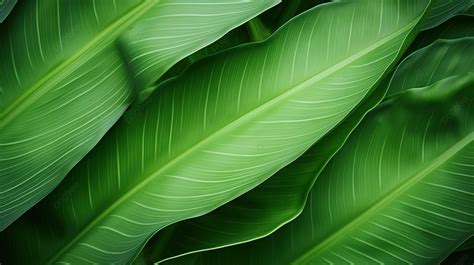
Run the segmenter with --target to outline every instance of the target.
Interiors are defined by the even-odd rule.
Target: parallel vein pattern
[[[474,216],[473,211],[474,189],[474,96],[472,88],[474,76],[469,74],[462,77],[439,82],[430,87],[410,90],[390,101],[383,104],[367,117],[354,132],[343,147],[334,157],[318,178],[303,213],[293,222],[264,239],[234,247],[187,257],[189,264],[426,264],[439,263],[461,243],[474,233]],[[177,259],[164,264],[179,264]]]
[[[450,40],[439,40],[428,46],[413,53],[403,61],[397,69],[393,79],[392,79],[387,97],[390,97],[396,94],[411,88],[422,87],[427,86],[448,77],[461,75],[467,72],[474,72],[474,61],[467,54],[474,49],[474,36]],[[418,65],[422,65],[431,71],[419,71],[416,75],[411,73]]]
[[[352,112],[349,116],[330,133],[321,139],[300,157],[292,163],[255,188],[234,200],[203,216],[179,222],[160,231],[148,242],[140,257],[147,263],[159,262],[166,259],[171,259],[177,256],[230,246],[258,239],[270,234],[299,215],[303,209],[306,200],[314,182],[325,166],[335,153],[340,149],[356,126],[360,123],[363,117],[383,99],[387,90],[387,85],[380,86]],[[158,248],[157,245],[164,245],[164,248]]]
[[[0,1],[0,23],[2,23],[10,13],[14,7],[16,3],[16,0],[4,0]]]
[[[426,29],[431,28],[437,26],[447,20],[454,15],[459,14],[464,10],[470,6],[474,4],[474,0],[435,0],[432,8],[424,23],[423,28]]]
[[[149,237],[165,226],[180,220],[204,214],[258,185],[284,166],[291,162],[340,122],[371,90],[404,48],[406,40],[427,9],[429,1],[407,1],[399,6],[396,1],[384,1],[377,5],[368,0],[336,3],[317,8],[298,17],[265,42],[243,46],[199,62],[190,68],[179,78],[165,84],[151,96],[137,113],[121,120],[87,158],[79,163],[64,182],[50,196],[10,228],[1,245],[9,248],[19,244],[32,246],[28,254],[10,251],[9,261],[22,263],[37,262],[40,256],[51,262],[66,262],[127,263],[132,260]],[[329,36],[331,29],[336,27],[352,39],[341,41],[337,35]],[[360,14],[349,23],[344,19],[354,13]],[[50,206],[56,203],[64,206],[52,211]],[[38,231],[52,231],[37,236]],[[405,16],[397,18],[398,11]],[[40,248],[47,243],[49,249]],[[374,28],[373,23],[383,26]]]
[[[167,1],[123,1],[119,4],[112,0],[97,1],[93,0],[64,2],[64,1],[37,0],[19,3],[8,22],[2,25],[0,30],[5,33],[0,40],[0,154],[0,231],[53,189],[70,169],[93,147],[129,105],[137,90],[141,90],[155,81],[177,61],[212,42],[230,30],[275,4],[278,1],[248,1],[220,2],[171,0]],[[149,70],[154,72],[137,78],[135,71],[145,72]],[[228,13],[224,20],[221,13]]]

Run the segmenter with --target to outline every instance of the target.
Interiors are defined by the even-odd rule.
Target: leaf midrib
[[[385,37],[364,49],[358,52],[323,71],[318,73],[311,77],[297,84],[286,92],[270,100],[245,114],[238,117],[227,125],[218,130],[199,142],[192,146],[183,153],[179,155],[164,165],[159,169],[150,175],[146,177],[134,187],[120,197],[82,230],[62,249],[54,256],[48,264],[52,263],[58,259],[70,248],[101,221],[107,217],[110,213],[130,198],[144,187],[156,177],[160,175],[196,150],[210,142],[215,138],[217,138],[229,131],[254,118],[259,114],[266,111],[292,95],[302,90],[308,85],[312,84],[334,73],[353,62],[359,59],[411,29],[418,23],[419,18],[416,18],[403,27]],[[259,45],[258,42],[253,45]]]
[[[384,194],[384,197],[375,204],[369,208],[356,218],[345,225],[320,243],[311,248],[294,260],[291,264],[302,264],[333,245],[339,240],[346,237],[347,234],[356,229],[381,210],[383,210],[385,206],[396,200],[408,190],[422,181],[434,171],[445,163],[473,141],[474,141],[474,132],[471,132],[433,160],[430,164],[427,165],[412,177],[408,177],[395,188],[387,194]]]
[[[54,87],[52,86],[40,92],[37,90],[49,81],[57,77],[58,74],[72,66],[76,63],[82,61],[87,61],[91,58],[99,53],[106,48],[116,39],[119,34],[133,23],[147,11],[158,3],[158,0],[143,0],[145,1],[133,8],[125,15],[120,16],[120,18],[108,26],[93,38],[86,43],[82,48],[77,51],[66,60],[54,67],[45,75],[28,88],[24,90],[25,92],[23,93],[7,106],[0,114],[0,129],[5,127],[9,122],[13,120],[25,109]],[[93,50],[99,43],[105,43],[100,47],[94,50]],[[90,52],[91,52],[89,56],[83,56]]]

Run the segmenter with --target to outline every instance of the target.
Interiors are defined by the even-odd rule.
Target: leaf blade
[[[347,144],[335,156],[318,179],[303,213],[294,221],[266,238],[242,245],[220,250],[189,255],[188,260],[196,260],[195,264],[240,264],[250,262],[284,264],[292,263],[301,264],[320,262],[390,263],[411,262],[439,262],[473,233],[474,220],[468,202],[472,200],[473,188],[468,179],[472,172],[473,125],[472,115],[473,99],[472,94],[473,74],[464,69],[467,73],[446,78],[424,88],[408,90],[384,103],[367,117],[350,137]],[[176,260],[169,260],[166,264],[173,264]],[[413,69],[402,73],[413,74]],[[402,197],[411,201],[400,202]],[[416,63],[411,67],[420,67]],[[433,169],[440,169],[432,174]]]
[[[32,240],[39,226],[54,226],[65,232],[58,237],[53,233],[44,233],[32,245],[49,244],[49,253],[31,252],[31,256],[21,255],[12,251],[11,259],[37,260],[41,257],[50,261],[81,262],[82,257],[100,263],[129,262],[153,233],[171,223],[205,213],[251,189],[304,152],[309,146],[339,123],[370,91],[403,50],[415,27],[426,11],[429,1],[401,6],[406,15],[400,24],[384,23],[386,18],[380,15],[380,6],[373,5],[371,1],[337,3],[314,9],[295,19],[265,42],[239,47],[216,56],[202,60],[190,68],[180,78],[169,81],[147,100],[141,111],[131,120],[122,119],[95,150],[75,168],[58,189],[13,227],[5,238]],[[329,33],[334,25],[339,25],[340,30],[364,32],[363,36],[343,42],[336,38],[328,38],[329,42],[314,42]],[[384,29],[367,31],[368,18],[376,19]],[[355,17],[353,23],[342,23],[349,14],[355,14],[358,9],[366,11],[365,16]],[[66,202],[69,207],[62,207],[60,212],[48,210],[56,201]],[[395,13],[396,1],[384,2],[384,11]],[[47,212],[49,216],[28,229],[29,220],[37,218]],[[320,29],[313,24],[317,16],[328,23]],[[339,79],[347,75],[354,84],[350,87]],[[288,73],[282,66],[286,62],[296,71]],[[252,69],[262,69],[263,76],[252,74]],[[328,60],[322,65],[316,58]],[[328,52],[311,54],[311,50]],[[301,41],[289,42],[290,37]],[[69,187],[78,187],[72,193]],[[317,112],[307,110],[315,108]]]
[[[94,146],[131,103],[138,89],[142,89],[130,74],[130,70],[123,53],[132,49],[148,62],[141,63],[140,67],[160,67],[165,71],[176,61],[218,38],[231,28],[277,3],[277,1],[252,2],[238,1],[233,4],[215,2],[210,4],[206,1],[194,2],[189,5],[207,4],[191,13],[185,2],[177,0],[165,3],[154,1],[129,1],[118,6],[111,1],[93,1],[63,5],[57,1],[34,1],[19,3],[11,20],[0,26],[7,34],[0,39],[2,48],[0,58],[2,62],[0,74],[0,165],[1,179],[0,230],[2,230],[52,190],[72,167]],[[189,23],[196,17],[211,13],[216,7],[218,12],[228,8],[242,13],[216,25],[216,17],[206,16],[207,20],[200,19],[199,24],[187,26],[189,30],[200,34],[198,41],[191,36],[188,40],[195,40],[182,46],[175,45],[181,38],[173,32],[165,32],[165,40],[152,40],[147,42],[147,48],[162,49],[151,53],[134,44],[139,40],[153,38],[155,33],[139,31],[142,25],[159,28],[169,22],[158,19],[165,16],[174,16],[173,22],[182,19]],[[179,8],[173,8],[171,15],[164,6],[180,2]],[[159,78],[158,72],[154,77],[149,76],[147,82],[152,82]],[[166,57],[167,61],[155,62],[161,57]],[[119,38],[121,47],[117,48]]]

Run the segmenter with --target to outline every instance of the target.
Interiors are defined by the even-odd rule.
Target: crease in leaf
[[[0,23],[2,23],[7,17],[13,9],[16,3],[16,0],[1,0],[0,3]]]
[[[218,250],[189,255],[187,264],[244,264],[249,262],[279,264],[336,263],[348,260],[355,263],[399,263],[403,262],[434,263],[440,262],[474,232],[474,221],[469,202],[473,199],[474,187],[468,184],[474,173],[472,169],[474,145],[473,94],[474,76],[469,68],[465,68],[464,73],[450,76],[450,72],[438,71],[432,79],[421,79],[418,84],[426,84],[425,88],[415,88],[404,91],[385,102],[368,115],[350,137],[348,141],[334,157],[319,177],[301,216],[268,237],[252,242]],[[403,63],[399,68],[406,67],[406,71],[395,72],[392,81],[413,73],[421,64],[413,64],[409,67]],[[422,64],[427,72],[437,68],[437,64]],[[468,39],[446,42],[453,46],[473,40]],[[438,48],[424,55],[428,57],[447,47],[433,45]],[[179,264],[181,258],[168,260],[165,264]],[[288,251],[273,252],[275,249],[292,249]],[[464,54],[463,49],[453,49],[460,54]]]
[[[464,10],[470,6],[472,6],[474,2],[471,0],[456,0],[452,1],[438,0],[434,0],[434,4],[430,12],[423,25],[423,29],[429,29],[437,26],[446,21],[455,15],[462,14]]]
[[[96,144],[127,108],[140,90],[155,81],[176,62],[219,38],[232,28],[241,24],[274,5],[279,1],[248,1],[220,2],[171,0],[167,1],[125,1],[118,5],[113,0],[73,2],[65,4],[61,1],[39,0],[19,2],[10,20],[0,25],[3,34],[0,41],[0,126],[0,230],[2,230],[56,187],[69,170]],[[153,70],[153,74],[148,73],[137,78],[134,73],[142,69]],[[223,21],[222,13],[229,13]]]
[[[474,62],[469,56],[465,56],[474,48],[474,37],[463,37],[465,38],[447,40],[441,39],[434,42],[430,45],[415,52],[408,56],[397,68],[390,84],[389,91],[387,95],[388,99],[396,94],[411,88],[424,87],[450,76],[455,76],[474,70]],[[409,74],[417,65],[420,65],[432,67],[432,71],[421,71],[416,74]]]
[[[155,235],[147,244],[141,255],[141,259],[151,262],[162,262],[187,255],[245,243],[262,238],[269,235],[296,218],[302,211],[307,197],[317,177],[333,155],[343,146],[350,134],[368,112],[382,101],[388,88],[388,84],[384,83],[378,88],[366,99],[340,124],[327,135],[326,135],[294,162],[278,172],[266,181],[252,190],[236,199],[201,217],[182,221],[164,229]],[[183,237],[190,239],[188,244],[183,245],[179,243]],[[235,209],[244,209],[247,213],[243,214]]]
[[[17,262],[40,261],[80,263],[85,260],[98,263],[131,262],[149,237],[162,228],[177,221],[202,215],[235,198],[256,186],[296,158],[344,119],[346,115],[364,99],[404,49],[412,33],[428,7],[429,1],[411,3],[398,7],[405,14],[398,24],[388,23],[380,15],[381,5],[373,5],[372,1],[336,3],[309,11],[294,19],[265,42],[258,44],[246,45],[197,62],[178,78],[164,84],[146,101],[142,110],[131,120],[122,119],[90,154],[76,166],[56,190],[8,229],[2,239],[2,247],[8,249],[8,261]],[[342,41],[336,36],[326,36],[336,24],[341,32],[353,31],[353,39]],[[384,2],[384,11],[396,15],[396,1]],[[32,250],[26,253],[16,253],[17,245],[31,242]],[[57,201],[65,203],[60,212],[50,209]],[[359,10],[365,11],[351,21],[342,22]],[[383,29],[373,28],[369,18],[379,22]],[[40,251],[37,247],[47,243],[49,249]],[[328,23],[316,28],[318,21]],[[284,65],[291,65],[289,73]]]

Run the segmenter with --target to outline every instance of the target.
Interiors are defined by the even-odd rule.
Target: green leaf
[[[266,238],[245,244],[189,256],[187,260],[195,260],[195,264],[332,264],[348,263],[361,264],[437,264],[474,232],[474,217],[473,213],[474,186],[472,180],[474,176],[474,94],[474,74],[470,73],[465,75],[440,81],[429,87],[408,90],[395,99],[386,102],[368,115],[351,135],[347,142],[326,167],[317,180],[302,214],[294,221]],[[175,264],[173,259],[167,264]]]
[[[282,3],[274,8],[263,13],[260,16],[265,25],[274,29],[275,30],[282,26],[285,23],[295,16],[322,3],[331,2],[330,0],[282,0]]]
[[[154,236],[147,244],[143,251],[141,256],[150,263],[204,250],[215,249],[250,241],[267,236],[298,216],[303,209],[305,202],[314,182],[324,167],[332,157],[342,146],[350,134],[368,112],[383,100],[389,84],[385,84],[378,88],[366,99],[342,122],[331,132],[322,138],[299,158],[254,189],[232,201],[201,217],[186,220],[165,228]]]
[[[433,6],[430,12],[423,25],[423,29],[427,29],[435,27],[449,19],[454,16],[463,12],[467,8],[473,4],[474,2],[473,0],[434,0]]]
[[[387,96],[390,97],[411,88],[424,87],[432,84],[437,81],[453,76],[465,73],[469,71],[474,72],[474,60],[469,56],[465,56],[474,49],[474,37],[450,40],[438,40],[429,46],[417,51],[409,56],[400,64],[395,73],[391,82]],[[417,71],[416,74],[412,74],[415,68],[422,66],[430,71]]]
[[[0,0],[0,23],[2,23],[10,13],[13,9],[17,1],[15,0]]]
[[[474,235],[472,236],[460,245],[456,250],[457,251],[461,251],[465,250],[474,249]]]
[[[473,16],[474,14],[474,2],[470,7],[466,8],[462,13],[462,14],[469,15]]]
[[[129,105],[136,89],[140,90],[158,79],[160,75],[176,62],[220,37],[228,31],[275,4],[277,1],[246,1],[222,2],[170,0],[165,2],[151,1],[123,1],[117,5],[115,0],[88,0],[65,4],[61,1],[37,0],[20,2],[7,22],[1,25],[0,50],[0,193],[0,230],[2,230],[52,190],[75,164],[93,147]]]
[[[474,17],[466,15],[459,15],[454,17],[440,25],[436,27],[419,33],[405,54],[410,54],[433,43],[435,41],[439,39],[455,39],[467,37],[474,37]]]
[[[236,28],[231,31],[222,37],[217,41],[205,47],[183,59],[177,63],[164,74],[161,77],[157,84],[159,84],[171,78],[176,77],[183,73],[191,64],[204,58],[234,47],[246,43],[251,42],[251,39],[247,31],[246,27],[249,23],[248,21],[246,24]],[[155,89],[157,85],[153,85],[146,90],[141,93],[141,98],[147,98]]]
[[[373,1],[339,2],[314,9],[297,17],[264,42],[245,45],[198,62],[177,79],[167,82],[145,102],[134,118],[122,119],[90,154],[78,164],[56,190],[17,222],[2,235],[2,247],[8,255],[5,259],[7,263],[39,263],[43,261],[80,263],[86,260],[99,263],[127,263],[134,258],[148,238],[158,230],[177,221],[205,214],[251,189],[294,160],[339,123],[361,102],[406,47],[406,43],[429,7],[429,1],[408,1],[401,6],[395,1],[382,1],[378,6]],[[399,12],[404,14],[397,23],[394,19]],[[20,246],[32,246],[27,253]],[[335,28],[344,35],[332,34]]]
[[[257,188],[233,201],[202,217],[181,222],[165,229],[153,237],[145,251],[145,255],[151,263],[188,253],[217,248],[249,241],[269,234],[299,214],[305,200],[296,195],[300,193],[305,194],[307,189],[311,188],[312,180],[317,177],[319,171],[339,148],[338,143],[342,144],[345,139],[344,135],[350,135],[346,125],[342,129],[337,128],[334,132],[324,138],[307,152],[308,158],[301,158],[265,182]],[[462,74],[469,70],[474,71],[474,64],[467,53],[474,48],[474,39],[468,39],[449,41],[439,41],[429,47],[410,56],[398,69],[390,86],[393,94],[409,88],[427,86],[441,79]],[[354,123],[352,129],[356,126],[363,113],[350,115],[346,124]],[[416,75],[410,74],[420,65],[434,70],[422,72]],[[374,101],[385,94],[384,89],[388,89],[388,84],[372,97]],[[369,109],[378,103],[368,101],[360,109]],[[167,245],[165,249],[155,247],[163,243],[165,237]],[[234,209],[247,209],[245,214]],[[182,238],[186,238],[186,244],[182,243]],[[451,34],[463,34],[458,31]],[[307,172],[317,172],[312,175]],[[448,30],[454,29],[449,25]],[[173,235],[170,239],[168,233]],[[445,35],[451,32],[445,31]]]

